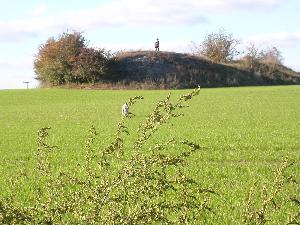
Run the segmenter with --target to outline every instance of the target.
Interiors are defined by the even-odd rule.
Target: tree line
[[[81,32],[64,32],[56,38],[52,37],[48,39],[45,43],[39,46],[34,62],[34,70],[36,75],[36,79],[40,80],[42,85],[48,85],[57,86],[66,84],[95,83],[107,80],[111,80],[119,77],[113,77],[110,73],[110,67],[114,66],[115,57],[108,51],[104,49],[89,47],[87,41]],[[241,43],[238,39],[234,38],[232,34],[228,33],[222,28],[218,32],[207,34],[204,39],[200,44],[194,44],[193,51],[195,55],[205,58],[217,63],[225,63],[229,64],[238,60],[243,67],[252,70],[256,70],[262,63],[274,66],[278,65],[282,65],[283,58],[280,51],[275,47],[261,50],[252,43],[247,46],[245,52],[241,53],[237,50],[237,46]]]

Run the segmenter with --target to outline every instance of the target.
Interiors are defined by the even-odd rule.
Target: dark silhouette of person
[[[155,43],[155,50],[158,51],[159,51],[159,39],[157,37],[156,41],[157,40]]]

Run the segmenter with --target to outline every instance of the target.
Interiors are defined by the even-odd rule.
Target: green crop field
[[[277,207],[270,207],[266,214],[270,220],[268,224],[284,224],[294,216],[295,222],[299,223],[300,175],[300,86],[275,86],[271,87],[254,87],[202,89],[199,94],[188,103],[189,107],[181,110],[185,116],[172,119],[170,123],[164,125],[152,136],[147,145],[165,141],[173,137],[180,140],[187,139],[201,145],[201,149],[188,159],[186,173],[200,182],[202,187],[213,189],[216,193],[210,200],[209,204],[212,210],[204,216],[200,223],[209,224],[243,224],[247,196],[252,186],[257,194],[265,187],[270,191],[275,178],[274,172],[279,168],[283,157],[287,156],[289,161],[294,163],[286,172],[293,176],[293,182],[283,186],[275,200]],[[130,146],[137,137],[137,129],[139,125],[153,109],[158,101],[165,98],[170,91],[172,100],[176,100],[180,95],[188,92],[188,90],[84,90],[46,89],[36,89],[32,90],[0,90],[0,198],[10,192],[7,183],[10,177],[15,176],[20,169],[29,171],[33,170],[35,162],[37,131],[43,127],[51,127],[50,136],[48,142],[59,147],[51,158],[53,165],[72,169],[78,162],[83,162],[84,147],[89,128],[94,125],[98,133],[95,145],[100,149],[108,145],[113,139],[117,124],[121,117],[121,107],[131,96],[140,95],[145,98],[139,101],[130,109],[136,116],[126,122],[130,134],[125,139],[126,150],[133,151]],[[30,202],[30,192],[19,193],[20,202]],[[257,195],[257,207],[259,207],[259,199],[263,196]]]

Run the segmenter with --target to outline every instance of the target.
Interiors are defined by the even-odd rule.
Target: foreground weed
[[[250,190],[245,204],[245,213],[244,222],[248,224],[265,224],[270,221],[271,215],[280,212],[281,204],[280,206],[282,200],[278,200],[280,194],[288,184],[292,183],[297,185],[298,184],[294,177],[290,175],[287,175],[287,169],[293,165],[293,163],[289,162],[288,157],[284,157],[280,166],[274,173],[275,178],[273,183],[269,184],[263,184],[262,188],[258,187],[257,182],[255,184]],[[288,221],[284,224],[299,224],[300,220],[300,208],[299,199],[296,197],[291,197],[286,201],[292,201],[296,210],[296,213],[289,216]]]
[[[139,127],[137,140],[132,143],[133,152],[124,148],[125,136],[129,134],[126,123],[134,114],[129,112],[129,116],[123,116],[118,124],[114,139],[105,149],[100,149],[95,146],[95,141],[97,137],[97,132],[94,126],[90,128],[85,147],[84,163],[78,164],[78,168],[72,171],[54,170],[51,166],[49,158],[56,148],[47,143],[48,132],[50,128],[43,128],[38,133],[37,169],[34,177],[35,187],[34,192],[35,199],[32,207],[26,207],[18,203],[14,195],[9,196],[5,199],[0,199],[0,222],[10,224],[16,223],[53,224],[150,224],[154,223],[169,224],[193,224],[205,218],[206,213],[210,213],[209,201],[213,191],[202,187],[197,181],[185,174],[185,168],[187,164],[187,158],[197,151],[202,150],[199,145],[187,140],[176,140],[172,138],[164,142],[148,147],[145,144],[162,125],[168,123],[172,118],[184,115],[176,111],[188,105],[184,104],[200,93],[200,87],[187,94],[180,97],[177,102],[172,103],[169,95],[163,100],[158,103],[153,111]],[[181,146],[181,151],[177,155],[165,153],[176,146]],[[133,106],[142,96],[136,96],[128,100],[129,106]]]

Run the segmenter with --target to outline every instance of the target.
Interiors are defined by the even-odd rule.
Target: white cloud
[[[39,84],[38,81],[33,79],[32,76],[25,74],[27,75],[22,76],[22,79],[18,74],[14,73],[6,73],[4,74],[0,73],[0,81],[1,79],[0,85],[0,89],[11,89],[22,88],[22,89],[26,88],[26,84],[22,83],[25,81],[29,81],[30,82],[28,86],[30,87],[28,88],[33,88],[38,87]]]
[[[6,66],[8,64],[7,60],[1,59],[0,57],[0,67]]]
[[[256,9],[269,10],[279,6],[281,1],[279,0],[239,0],[241,1],[236,0],[220,1],[217,0],[218,6],[224,8],[222,9],[227,9],[246,10]]]
[[[29,11],[28,14],[31,16],[39,16],[45,14],[48,10],[48,6],[46,5],[38,5],[38,6]]]
[[[35,75],[34,75],[32,70],[33,66],[33,62],[31,57],[26,57],[24,56],[19,58],[17,56],[13,59],[0,59],[0,89],[22,88],[24,88],[27,86],[22,82],[24,81],[28,81],[30,82],[29,87],[37,87],[39,82],[34,79]]]
[[[300,63],[298,62],[286,62],[285,64],[289,67],[298,72],[299,74],[300,72]]]
[[[270,47],[275,46],[281,49],[291,48],[300,47],[300,31],[296,31],[294,32],[282,32],[272,33],[260,34],[249,37],[244,41],[248,42],[252,42],[255,43],[260,46],[265,47]]]
[[[17,41],[35,37],[40,35],[65,31],[67,29],[85,30],[94,29],[105,26],[136,26],[140,27],[147,26],[182,26],[199,24],[208,22],[204,14],[219,11],[259,9],[268,9],[273,8],[279,5],[281,0],[189,0],[167,0],[163,1],[159,0],[113,0],[102,4],[94,8],[79,10],[68,10],[61,14],[49,16],[44,15],[47,10],[47,6],[40,5],[33,9],[30,17],[22,20],[16,20],[0,21],[0,41],[6,40]]]
[[[0,69],[1,73],[6,73],[4,72],[12,73],[12,71],[17,71],[19,70],[23,72],[24,71],[29,72],[27,71],[32,71],[33,65],[33,56],[28,55],[24,55],[19,57],[17,56],[14,57],[0,58]]]
[[[277,47],[281,52],[284,59],[284,64],[289,67],[296,71],[300,71],[300,64],[297,58],[298,50],[300,47],[300,31],[296,31],[294,32],[279,32],[271,33],[259,34],[244,38],[242,43],[240,47],[242,51],[246,49],[245,48],[250,42],[255,44],[258,49],[261,50],[272,47]]]
[[[32,38],[36,37],[45,33],[58,31],[57,30],[60,28],[64,27],[64,24],[59,21],[59,18],[51,17],[33,17],[31,18],[22,20],[0,21],[0,40],[3,41],[20,41],[25,39]]]

